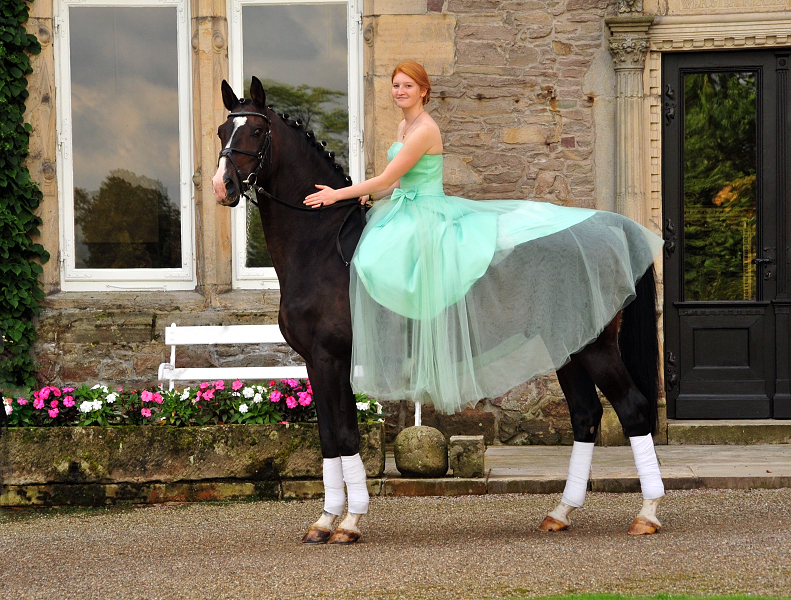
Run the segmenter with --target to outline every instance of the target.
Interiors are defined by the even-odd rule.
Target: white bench
[[[247,381],[291,378],[296,379],[308,377],[306,366],[244,367],[216,367],[176,368],[176,346],[191,345],[286,343],[277,325],[188,326],[178,327],[174,323],[165,329],[165,344],[171,346],[171,357],[169,363],[160,363],[157,376],[160,382],[169,381],[169,389],[173,389],[175,381],[240,380]]]

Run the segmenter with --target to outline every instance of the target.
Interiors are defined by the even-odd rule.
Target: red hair
[[[397,65],[394,70],[391,77],[391,82],[398,73],[402,73],[416,82],[421,90],[426,90],[426,94],[423,98],[423,105],[427,104],[430,98],[431,92],[431,86],[428,74],[422,65],[413,61],[406,61]]]

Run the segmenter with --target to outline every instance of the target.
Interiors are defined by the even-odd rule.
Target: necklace
[[[425,111],[421,110],[411,123],[407,124],[406,123],[406,118],[405,121],[405,125],[402,134],[402,142],[404,141],[408,131],[415,123],[423,112]]]

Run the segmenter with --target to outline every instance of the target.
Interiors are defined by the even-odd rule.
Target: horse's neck
[[[287,206],[259,194],[259,201],[265,237],[271,258],[281,284],[285,286],[296,272],[307,273],[319,271],[326,267],[327,256],[335,252],[333,238],[340,223],[342,209],[327,208],[321,217],[299,209],[306,208],[303,202],[305,197],[316,190],[315,183],[330,181],[331,187],[340,187],[343,183],[323,156],[311,148],[300,147],[299,142],[288,144],[281,150],[278,163],[264,186],[267,191]]]

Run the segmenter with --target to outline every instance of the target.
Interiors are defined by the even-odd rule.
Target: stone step
[[[743,445],[766,444],[791,444],[791,420],[782,420],[762,419],[760,420],[668,420],[667,425],[668,445]]]

